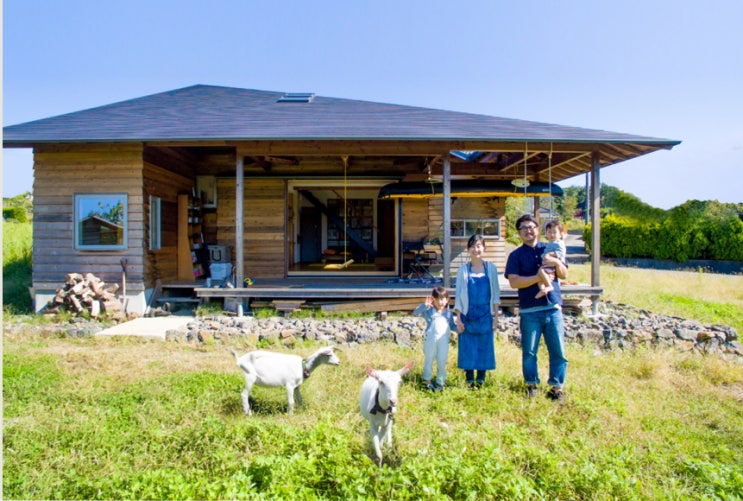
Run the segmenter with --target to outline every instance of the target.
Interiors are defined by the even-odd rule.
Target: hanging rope
[[[427,158],[426,160],[427,170],[427,181],[431,188],[432,192],[432,196],[435,196],[435,192],[434,185],[435,181],[432,177],[431,170],[431,165]]]
[[[525,142],[524,163],[524,178],[523,182],[524,194],[524,213],[528,213],[527,206],[527,189],[528,185],[527,170],[528,143],[528,142],[529,141]]]
[[[347,249],[348,238],[346,232],[348,227],[347,218],[348,214],[347,207],[347,176],[348,156],[343,156],[344,172],[344,189],[343,193],[344,205],[344,226],[343,230],[344,246],[344,252],[343,256],[344,262],[348,256]]]
[[[549,205],[550,213],[550,218],[552,218],[553,210],[553,203],[552,188],[551,190],[552,184],[551,169],[552,165],[553,143],[550,143],[550,150],[548,158],[548,182],[550,206]]]

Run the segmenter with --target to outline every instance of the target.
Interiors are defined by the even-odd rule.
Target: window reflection
[[[126,248],[127,205],[127,194],[76,194],[75,199],[75,248],[85,250],[110,250]]]

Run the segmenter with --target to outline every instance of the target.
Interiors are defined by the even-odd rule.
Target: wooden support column
[[[600,257],[601,253],[600,242],[600,191],[601,187],[600,182],[600,151],[595,149],[592,153],[591,186],[591,223],[592,227],[591,238],[591,285],[595,287],[600,286]],[[593,298],[593,313],[595,316],[598,312],[598,295]]]
[[[451,198],[451,164],[448,151],[444,157],[443,166],[443,250],[443,283],[445,287],[451,287],[450,275],[451,253]]]
[[[235,273],[236,287],[240,288],[244,286],[244,216],[243,212],[244,198],[244,169],[243,156],[238,149],[236,163],[236,203],[235,234]]]

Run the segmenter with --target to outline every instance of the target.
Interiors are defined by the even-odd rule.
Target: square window
[[[78,250],[125,250],[127,246],[127,236],[128,218],[127,214],[128,200],[128,195],[124,193],[106,193],[102,194],[74,194],[74,248]]]
[[[486,237],[496,238],[500,238],[500,219],[458,219],[451,221],[451,238],[468,238],[475,234],[480,234]]]

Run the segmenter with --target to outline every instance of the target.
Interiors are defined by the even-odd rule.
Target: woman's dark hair
[[[484,237],[480,234],[474,234],[469,238],[467,246],[467,249],[474,247],[478,242],[483,244],[483,248],[485,245],[485,241]]]
[[[449,296],[448,292],[446,288],[442,286],[436,286],[435,288],[434,286],[432,293],[432,297],[437,298],[443,297],[448,298]]]

